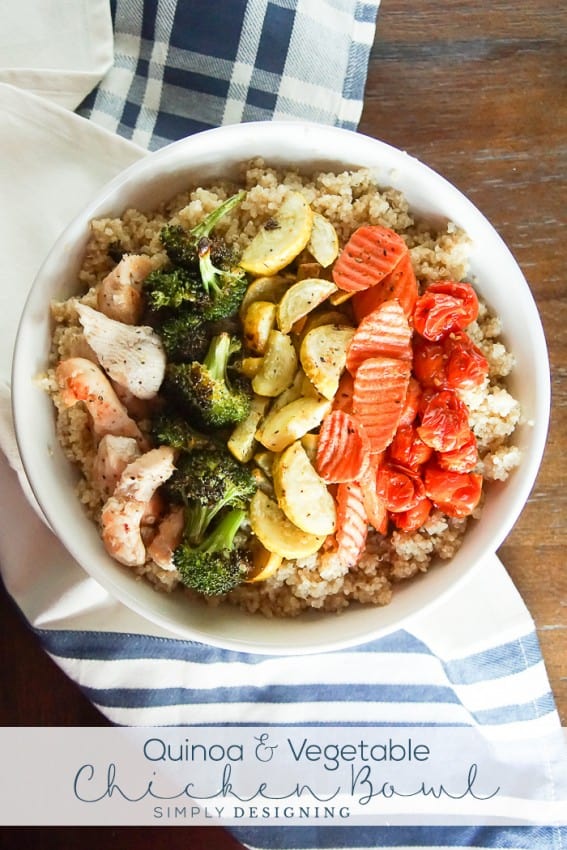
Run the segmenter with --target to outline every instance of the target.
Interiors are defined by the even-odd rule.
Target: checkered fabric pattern
[[[115,37],[113,67],[78,110],[80,114],[150,150],[193,133],[216,126],[257,120],[302,119],[356,130],[361,113],[369,53],[373,42],[379,0],[111,0]]]

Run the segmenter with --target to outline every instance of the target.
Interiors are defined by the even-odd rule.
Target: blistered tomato
[[[425,495],[424,485],[420,477],[409,469],[405,469],[386,463],[380,466],[377,475],[377,492],[379,496],[383,500],[387,510],[391,512],[407,511],[414,507]]]
[[[429,516],[432,506],[432,502],[427,497],[423,497],[414,507],[402,512],[391,513],[390,518],[398,529],[407,532],[414,532],[421,528]]]
[[[470,515],[479,503],[482,491],[482,478],[481,474],[454,472],[442,469],[435,462],[431,462],[425,467],[424,482],[426,495],[441,511],[449,516],[460,518]]]
[[[417,429],[417,433],[424,443],[437,451],[444,452],[460,448],[469,438],[470,432],[467,407],[452,390],[444,390],[430,396],[424,406],[420,425]]]
[[[399,427],[388,450],[389,457],[392,462],[414,470],[419,467],[430,459],[433,453],[433,449],[424,443],[417,432],[416,428],[410,424],[405,426]]]
[[[471,431],[469,438],[463,445],[456,449],[437,454],[437,462],[440,468],[446,470],[466,473],[472,471],[478,462],[478,451],[476,438]]]
[[[473,288],[469,284],[451,281],[436,281],[428,286],[425,292],[417,300],[413,315],[413,323],[416,331],[430,341],[439,341],[452,332],[461,330],[477,318],[478,312],[478,300]]]

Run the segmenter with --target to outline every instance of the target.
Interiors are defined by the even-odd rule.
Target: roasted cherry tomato
[[[408,532],[414,532],[423,526],[429,516],[432,506],[432,502],[426,497],[418,502],[414,507],[406,511],[393,513],[390,514],[390,518],[398,529]]]
[[[466,333],[461,331],[452,333],[439,342],[430,342],[418,336],[414,343],[414,359],[413,366],[415,377],[425,388],[448,389],[470,388],[481,385],[488,373],[489,367],[488,361]]]
[[[471,432],[469,438],[463,445],[456,449],[437,454],[437,462],[440,468],[446,470],[464,473],[471,472],[478,462],[478,450],[475,435]]]
[[[424,486],[420,476],[408,469],[404,469],[385,462],[379,467],[377,475],[377,493],[384,501],[386,507],[389,512],[397,512],[411,510],[425,495]]]
[[[446,376],[445,367],[446,357],[444,348],[441,343],[434,342],[430,342],[420,337],[414,339],[413,350],[413,370],[415,377],[422,387],[426,388],[441,389],[445,387],[446,381]]]
[[[478,312],[478,300],[473,288],[469,284],[451,281],[436,281],[428,286],[423,295],[418,298],[413,315],[413,323],[416,331],[430,341],[439,341],[452,332],[461,330],[477,318]]]
[[[411,425],[408,425],[399,427],[388,450],[389,458],[392,463],[404,466],[410,469],[415,470],[430,459],[433,453],[433,449],[424,443],[417,432],[416,428]]]
[[[447,387],[455,389],[460,388],[466,389],[481,385],[487,376],[489,369],[488,362],[480,350],[465,332],[458,332],[450,334],[444,341],[443,346],[446,358],[445,365],[445,381]]]
[[[424,473],[424,483],[426,495],[441,511],[449,516],[460,518],[470,515],[478,504],[481,498],[483,478],[481,474],[453,472],[440,468],[436,462],[432,461],[426,467]]]
[[[430,396],[424,406],[420,424],[417,429],[417,433],[424,443],[439,452],[451,451],[459,448],[468,440],[470,433],[470,429],[468,421],[468,409],[453,390],[444,390]]]

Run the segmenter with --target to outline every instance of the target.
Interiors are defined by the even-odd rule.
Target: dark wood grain
[[[549,345],[553,387],[553,409],[547,449],[537,483],[522,516],[499,553],[534,618],[552,688],[563,724],[567,726],[567,545],[565,456],[567,452],[567,304],[565,296],[567,252],[564,232],[567,122],[565,40],[567,18],[564,4],[553,0],[493,0],[489,3],[462,0],[383,0],[369,68],[365,104],[360,131],[405,149],[443,174],[475,202],[505,239],[523,269],[540,310]],[[107,722],[42,651],[2,590],[0,597],[0,632],[4,649],[0,659],[0,720],[3,725],[103,725]],[[226,832],[215,828],[129,829],[81,829],[80,843],[85,850],[103,845],[110,849],[155,847],[159,831],[159,846],[174,848],[228,848],[237,846]],[[7,847],[54,848],[69,846],[73,830],[3,830],[0,844]]]

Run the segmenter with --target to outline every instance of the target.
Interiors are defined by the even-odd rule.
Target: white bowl
[[[20,451],[29,482],[52,528],[79,564],[109,592],[138,613],[182,637],[222,647],[263,654],[297,654],[345,647],[363,643],[401,626],[455,588],[487,554],[495,552],[515,524],[533,486],[544,450],[549,416],[549,372],[546,345],[538,313],[528,285],[509,250],[487,220],[455,187],[416,159],[379,141],[348,131],[305,123],[263,122],[223,127],[189,137],[145,157],[109,183],[59,238],[37,276],[24,311],[16,343],[13,372],[13,409]],[[502,319],[504,340],[518,361],[511,380],[511,391],[520,401],[527,424],[519,426],[513,439],[523,452],[522,462],[505,484],[490,483],[481,520],[472,523],[455,558],[398,588],[390,605],[382,608],[352,606],[339,616],[311,613],[288,620],[268,620],[224,605],[217,609],[189,602],[183,594],[160,594],[107,556],[95,526],[87,519],[74,492],[76,473],[57,444],[52,401],[33,381],[45,369],[50,341],[49,301],[72,294],[92,218],[120,215],[128,207],[151,209],[191,183],[205,185],[214,178],[235,176],[238,164],[260,154],[268,165],[295,166],[308,170],[368,166],[376,169],[379,183],[401,189],[416,214],[430,220],[452,220],[467,231],[472,240],[471,269],[483,297]]]

